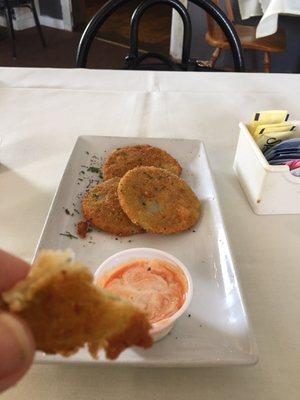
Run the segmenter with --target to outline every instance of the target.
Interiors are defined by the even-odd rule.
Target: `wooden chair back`
[[[207,14],[206,15],[207,21],[208,31],[211,37],[217,40],[223,41],[227,39],[226,38],[224,34],[214,19]],[[224,5],[221,3],[224,3],[225,12],[227,16],[228,19],[232,22],[234,21],[234,17],[232,5],[231,0],[224,0],[224,2],[219,0],[212,0],[212,2],[222,9],[223,9],[222,5]]]

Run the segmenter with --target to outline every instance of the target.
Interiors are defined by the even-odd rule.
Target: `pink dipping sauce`
[[[97,284],[102,287],[110,291],[110,292],[131,302],[148,315],[149,321],[152,324],[167,318],[176,313],[182,306],[185,300],[187,291],[188,283],[182,271],[176,266],[163,260],[153,259],[138,259],[121,265],[117,267],[108,274],[98,280]]]

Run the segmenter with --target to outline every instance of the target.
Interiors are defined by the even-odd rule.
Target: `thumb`
[[[0,313],[0,392],[13,385],[21,378],[30,366],[33,360],[34,354],[34,342],[30,331],[25,322],[11,314],[2,312],[4,313]]]

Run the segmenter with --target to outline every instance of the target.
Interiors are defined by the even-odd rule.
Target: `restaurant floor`
[[[0,29],[0,66],[13,67],[42,67],[69,68],[75,66],[76,50],[80,39],[81,33],[65,31],[46,27],[42,27],[47,45],[44,49],[35,28],[32,28],[20,31],[16,31],[16,40],[17,58],[13,60],[10,42],[5,29]],[[104,41],[104,39],[97,38],[94,42],[91,49],[88,61],[88,67],[97,68],[111,68],[116,69],[121,67],[123,58],[129,50],[123,46]]]
[[[46,27],[42,26],[47,44],[46,48],[42,47],[40,40],[35,28],[32,28],[20,31],[16,31],[16,37],[17,59],[12,59],[10,41],[5,28],[0,28],[0,66],[33,67],[46,67],[65,68],[74,67],[76,51],[80,38],[82,32],[70,32]],[[112,68],[116,69],[121,67],[124,56],[128,53],[129,35],[129,28],[130,18],[134,9],[139,2],[134,0],[117,11],[103,26],[92,46],[89,58],[88,66],[95,68]],[[148,51],[157,52],[167,55],[169,48],[171,21],[171,8],[160,6],[159,10],[156,6],[146,12],[141,21],[139,40],[139,45],[140,49]],[[86,20],[88,21],[107,0],[86,0]]]

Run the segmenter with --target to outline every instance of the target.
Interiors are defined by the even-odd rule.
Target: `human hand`
[[[33,338],[29,328],[24,321],[9,313],[0,310],[0,392],[15,384],[25,373],[33,362],[35,347]],[[0,293],[10,288],[18,281],[26,277],[29,270],[30,266],[25,262],[18,258],[0,250]]]

